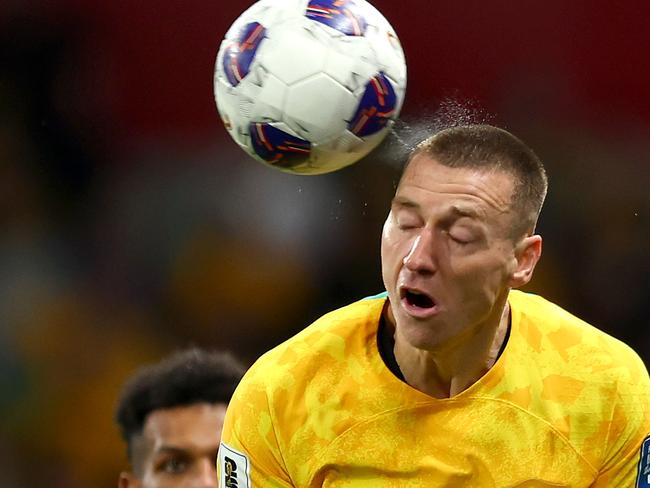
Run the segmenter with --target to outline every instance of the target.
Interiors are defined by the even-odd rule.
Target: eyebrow
[[[475,219],[479,218],[479,213],[475,209],[468,207],[463,207],[456,205],[452,205],[450,208],[450,213],[455,216],[460,217],[466,217]]]
[[[392,206],[396,206],[408,208],[419,209],[421,206],[415,202],[412,201],[406,198],[399,196],[395,196],[391,202]]]
[[[175,455],[180,456],[193,457],[199,455],[216,455],[219,447],[218,445],[212,446],[206,446],[203,448],[197,447],[196,449],[179,447],[171,445],[162,445],[158,449],[154,451],[153,456],[166,455]]]
[[[186,449],[174,446],[163,445],[156,449],[155,454],[179,454],[186,455],[190,452]]]

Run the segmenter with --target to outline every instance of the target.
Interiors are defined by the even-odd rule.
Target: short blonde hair
[[[440,131],[418,144],[411,154],[407,163],[419,154],[425,154],[444,166],[503,171],[513,176],[514,182],[511,204],[514,209],[518,210],[521,220],[512,227],[515,234],[533,233],[547,192],[548,180],[543,164],[536,154],[523,142],[508,131],[486,124],[471,125],[450,127]]]

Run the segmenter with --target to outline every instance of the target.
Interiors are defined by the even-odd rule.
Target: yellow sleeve
[[[607,438],[607,448],[605,460],[596,482],[592,486],[596,488],[605,487],[609,488],[650,487],[650,456],[648,452],[650,445],[650,381],[647,370],[640,359],[635,355],[631,374],[619,383],[617,404],[613,407],[613,413]]]
[[[247,374],[239,385],[228,407],[219,450],[217,472],[220,488],[235,486],[242,488],[262,487],[285,488],[294,486],[285,467],[278,441],[273,426],[272,417],[264,386],[255,380],[254,375]]]

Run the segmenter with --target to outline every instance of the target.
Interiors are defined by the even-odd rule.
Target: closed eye
[[[417,216],[409,212],[399,212],[395,217],[396,222],[397,226],[400,230],[407,230],[422,227],[422,220]]]
[[[473,234],[462,229],[455,228],[450,231],[445,232],[451,241],[456,244],[462,246],[470,244],[476,241],[476,236],[472,235]]]
[[[419,225],[412,223],[398,223],[398,228],[401,230],[409,230],[414,229],[419,227]]]
[[[449,234],[449,236],[451,239],[453,241],[458,244],[465,245],[470,243],[472,241],[467,239],[462,239],[451,234]]]

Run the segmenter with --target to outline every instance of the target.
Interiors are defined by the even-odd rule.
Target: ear
[[[119,476],[118,481],[118,488],[138,488],[140,485],[139,481],[133,473],[126,471],[122,471]]]
[[[509,286],[512,288],[518,288],[528,283],[532,277],[534,269],[541,256],[542,248],[542,238],[538,235],[531,235],[523,238],[515,247],[515,254],[516,266],[510,278]]]

